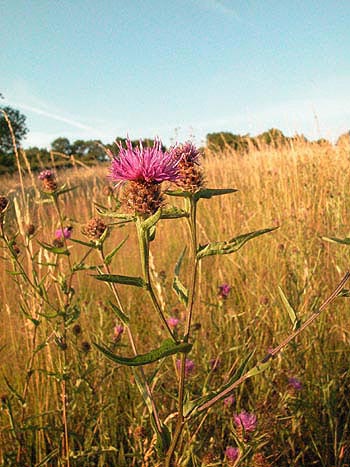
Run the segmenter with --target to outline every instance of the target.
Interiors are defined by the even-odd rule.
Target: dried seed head
[[[31,236],[35,233],[36,227],[35,229],[35,225],[31,224],[29,224],[26,226],[25,233],[27,237]]]
[[[19,247],[16,242],[13,242],[12,247],[14,255],[17,256],[19,255],[21,251]]]
[[[1,404],[6,405],[8,403],[9,397],[8,399],[8,394],[4,393],[0,395],[0,400]]]
[[[57,183],[55,179],[47,178],[45,179],[43,179],[42,187],[44,192],[51,193],[55,192],[57,189]]]
[[[179,177],[176,183],[180,188],[186,191],[193,193],[199,191],[203,187],[204,183],[204,178],[203,173],[201,167],[194,163],[185,159],[179,161],[178,167],[178,171]]]
[[[81,344],[81,348],[83,352],[88,353],[91,349],[91,344],[89,342],[85,341],[84,340]]]
[[[84,235],[86,235],[88,238],[98,240],[103,234],[107,228],[107,226],[102,219],[98,218],[91,218],[85,226],[82,231]]]
[[[75,324],[72,329],[73,334],[77,336],[81,334],[82,333],[82,329],[80,325],[79,324]]]
[[[1,214],[5,211],[8,206],[9,202],[8,198],[2,195],[0,195],[0,214]]]
[[[128,210],[143,215],[150,215],[155,213],[163,204],[163,198],[160,184],[156,183],[150,183],[143,181],[130,181],[123,189],[121,200]]]
[[[59,238],[55,238],[52,243],[55,248],[62,248],[64,246],[64,242],[63,240]]]
[[[215,455],[213,453],[209,452],[202,457],[202,465],[205,466],[212,464],[215,462]]]
[[[145,427],[141,426],[137,426],[135,429],[133,434],[136,439],[144,439],[146,437],[147,433]]]
[[[271,464],[266,460],[265,456],[261,453],[255,453],[253,457],[253,467],[271,467]]]

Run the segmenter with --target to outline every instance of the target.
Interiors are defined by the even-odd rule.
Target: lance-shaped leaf
[[[99,274],[101,275],[95,275],[91,276],[94,277],[98,280],[111,283],[116,283],[126,285],[134,286],[142,288],[146,288],[147,286],[146,282],[140,277],[127,276],[123,275],[103,274]]]
[[[187,212],[182,209],[175,206],[170,206],[162,208],[161,213],[161,219],[173,219],[185,217],[189,217],[189,216],[188,212]]]
[[[181,267],[182,263],[186,250],[186,248],[185,247],[183,251],[181,254],[177,263],[176,264],[174,273],[173,288],[181,302],[186,306],[187,306],[188,302],[188,292],[187,288],[183,285],[179,277]]]
[[[199,407],[203,406],[207,402],[208,402],[217,397],[226,390],[233,384],[240,379],[246,370],[249,363],[255,353],[255,349],[245,357],[231,378],[223,385],[215,391],[208,393],[201,397],[186,403],[184,409],[184,414],[187,418],[190,414],[194,415]],[[227,396],[225,394],[222,398]]]
[[[332,243],[336,243],[346,245],[350,245],[350,238],[348,237],[347,237],[343,239],[338,238],[334,237],[329,237],[323,236],[325,237],[320,237],[324,240]]]
[[[205,199],[209,199],[215,196],[220,196],[236,192],[239,190],[231,188],[217,189],[213,189],[207,188],[209,189],[204,189],[200,190],[194,194],[194,199],[197,200],[201,199],[201,198]]]
[[[53,193],[54,196],[58,197],[58,196],[74,190],[78,188],[78,184],[77,186],[70,187],[66,187],[66,184],[64,184],[59,190]]]
[[[109,304],[115,314],[123,323],[123,324],[128,325],[130,320],[129,321],[129,317],[118,307],[111,302],[109,300]]]
[[[132,357],[123,357],[114,353],[105,346],[94,343],[95,347],[99,350],[109,359],[118,364],[129,366],[137,366],[146,365],[152,363],[169,356],[179,353],[189,353],[193,345],[189,343],[176,343],[171,339],[166,339],[159,348],[152,350],[144,354],[140,354],[136,356]]]
[[[283,304],[289,316],[293,326],[293,330],[297,330],[300,326],[300,321],[297,317],[297,315],[294,309],[290,303],[289,302],[281,287],[277,287]]]
[[[64,246],[62,247],[55,247],[46,243],[38,241],[38,242],[40,245],[41,246],[48,251],[59,255],[70,255],[70,253]]]
[[[87,242],[80,240],[72,238],[70,238],[70,241],[77,243],[90,248],[97,249],[98,249],[98,244],[95,244],[97,243],[92,241],[88,242]]]
[[[123,213],[118,212],[110,209],[95,202],[96,210],[101,216],[114,218],[119,219],[125,223],[134,221],[135,220],[135,216],[131,214]]]
[[[247,242],[252,239],[262,235],[275,230],[279,227],[274,227],[270,228],[263,229],[245,234],[235,237],[228,241],[218,242],[211,243],[206,245],[200,246],[197,253],[197,259],[201,259],[206,256],[217,255],[229,254],[237,251]]]
[[[128,238],[128,236],[123,240],[107,255],[106,254],[105,260],[105,262],[108,266],[110,264],[112,260],[115,255],[121,248],[124,245]]]

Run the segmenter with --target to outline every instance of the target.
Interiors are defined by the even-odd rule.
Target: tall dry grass
[[[194,392],[215,387],[215,382],[224,381],[250,349],[256,349],[256,358],[263,357],[268,349],[280,342],[292,326],[278,291],[280,286],[302,321],[315,309],[349,267],[347,247],[323,241],[322,236],[349,237],[349,149],[297,143],[293,148],[261,148],[242,157],[228,149],[220,154],[206,153],[203,163],[207,187],[235,187],[238,193],[200,203],[199,230],[202,243],[229,238],[265,227],[280,226],[277,231],[252,241],[234,255],[206,258],[201,264],[194,319],[197,331],[192,357],[196,364],[196,372],[192,382]],[[349,464],[350,435],[349,430],[349,318],[347,301],[341,299],[277,359],[271,369],[242,386],[235,395],[237,407],[244,407],[258,414],[261,436],[261,448],[271,465],[286,466],[344,466]],[[131,437],[135,427],[145,424],[146,415],[128,370],[112,367],[94,350],[82,352],[82,342],[110,341],[115,320],[106,307],[110,292],[91,278],[89,270],[80,273],[73,286],[80,296],[82,335],[72,337],[71,364],[76,372],[69,409],[69,414],[76,450],[90,454],[77,455],[73,465],[141,465],[141,459],[152,440]],[[49,322],[34,335],[33,325],[20,311],[20,296],[35,309],[36,303],[8,272],[4,262],[0,271],[2,329],[0,345],[2,361],[0,393],[9,394],[9,383],[14,392],[25,386],[29,365],[34,375],[27,388],[26,419],[32,417],[33,431],[30,445],[37,465],[57,443],[58,394],[54,379],[55,362],[60,351],[48,337],[53,330]],[[59,181],[79,188],[66,194],[62,208],[67,222],[73,226],[74,237],[82,239],[81,228],[95,212],[95,203],[107,205],[112,202],[102,191],[108,183],[106,165],[98,168],[59,171]],[[51,242],[58,227],[52,206],[38,201],[35,178],[26,177],[24,201],[16,177],[2,181],[2,193],[11,195],[13,230],[23,231],[29,222],[37,227],[36,240]],[[181,318],[183,311],[171,289],[173,268],[182,250],[187,231],[185,223],[180,231],[174,232],[172,221],[162,221],[152,246],[155,271],[162,276],[161,294],[169,316],[176,314]],[[225,446],[230,443],[232,413],[220,406],[208,414],[193,443],[199,459],[204,452],[214,452],[220,464]],[[147,300],[140,294],[122,290],[121,295],[138,333],[140,350],[147,349],[161,340],[162,332]],[[127,242],[112,264],[114,273],[136,275],[140,269],[133,225],[115,228],[109,240],[110,247],[128,236]],[[5,465],[11,431],[3,410],[0,414],[0,459]],[[218,286],[225,282],[233,286],[229,298],[223,303],[218,303]],[[304,386],[300,393],[292,393],[288,384],[289,376],[297,376]],[[220,356],[221,365],[217,372],[209,372],[209,360]],[[71,248],[72,262],[81,255],[81,247],[75,243]],[[43,346],[30,362],[34,339],[37,345],[42,338]],[[166,406],[167,385],[158,388]],[[166,366],[162,369],[162,376],[172,378]],[[14,401],[15,410],[20,414],[19,401]],[[46,270],[38,268],[45,281]],[[91,263],[99,260],[91,256]]]

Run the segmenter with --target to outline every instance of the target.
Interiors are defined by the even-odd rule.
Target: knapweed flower
[[[119,154],[116,156],[109,152],[113,157],[110,176],[113,182],[123,182],[128,181],[152,183],[160,183],[164,181],[175,181],[177,178],[177,162],[170,153],[163,151],[161,140],[155,140],[153,147],[143,147],[142,142],[137,147],[133,147],[130,139],[127,139],[125,149],[120,143],[118,144]]]
[[[68,239],[71,237],[72,231],[72,227],[70,226],[62,228],[56,230],[55,234],[55,238],[61,240],[63,240],[63,238]]]
[[[225,283],[224,283],[219,286],[219,293],[218,291],[219,298],[223,299],[227,299],[229,294],[231,290],[231,286],[229,284]]]
[[[249,413],[245,411],[242,411],[242,412],[233,416],[236,427],[244,430],[244,432],[253,432],[256,430],[257,424],[257,418],[255,414]]]
[[[174,147],[171,150],[174,160],[178,161],[178,178],[176,182],[179,187],[185,191],[194,193],[195,192],[202,188],[204,180],[203,174],[199,162],[200,152],[190,141]]]
[[[113,340],[114,342],[118,342],[121,338],[122,335],[124,331],[124,327],[121,325],[117,325],[114,327]]]
[[[163,202],[163,198],[160,184],[165,181],[175,181],[178,177],[178,161],[172,157],[171,153],[163,151],[161,141],[155,140],[153,147],[143,147],[141,140],[139,146],[133,147],[131,141],[127,139],[125,149],[119,142],[118,147],[119,151],[118,155],[114,155],[111,151],[107,151],[109,155],[113,157],[110,172],[110,179],[120,185],[128,182],[123,189],[123,194],[122,199],[128,208],[137,213],[145,215],[149,215],[155,213],[161,206]]]
[[[54,192],[57,188],[57,184],[55,175],[51,170],[47,169],[40,172],[38,177],[42,182],[43,190],[49,193],[50,193]]]
[[[239,456],[239,449],[235,447],[229,446],[227,446],[225,452],[225,456],[226,460],[231,464],[234,464],[237,460]]]
[[[225,407],[229,408],[230,406],[231,408],[235,401],[235,399],[233,395],[229,395],[231,396],[226,397],[223,402]]]
[[[107,228],[107,226],[102,219],[98,218],[93,218],[89,220],[85,226],[82,231],[84,235],[86,235],[88,238],[98,240],[103,234]]]
[[[297,378],[295,377],[291,377],[289,378],[288,379],[288,383],[290,387],[297,391],[298,391],[302,390],[303,386],[301,381]]]
[[[185,363],[185,376],[187,376],[193,372],[195,368],[195,365],[193,361],[189,359],[186,358]],[[176,362],[176,365],[178,372],[181,368],[181,361],[179,358]]]
[[[178,318],[174,317],[169,317],[167,320],[167,322],[169,326],[171,329],[175,329],[178,325],[180,320]]]

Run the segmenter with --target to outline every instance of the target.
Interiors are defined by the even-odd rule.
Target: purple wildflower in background
[[[254,432],[257,426],[257,418],[255,414],[249,413],[245,411],[242,411],[242,412],[238,414],[234,414],[234,422],[238,428],[243,428],[245,432]]]
[[[195,368],[195,365],[193,361],[189,359],[186,358],[185,365],[185,376],[187,376],[193,372]],[[181,361],[179,358],[176,362],[176,366],[178,371],[180,370],[181,366]]]
[[[178,318],[174,317],[169,317],[167,320],[167,322],[170,328],[175,329],[179,323],[180,320]]]
[[[219,286],[219,297],[223,299],[227,299],[231,289],[231,287],[229,284],[225,283],[224,283]]]
[[[288,381],[289,385],[290,386],[297,391],[298,391],[302,390],[303,386],[301,381],[297,378],[295,377],[291,377],[287,379],[289,380]]]
[[[227,446],[225,452],[225,456],[228,462],[233,463],[237,461],[239,454],[239,449],[231,446]]]
[[[223,402],[224,402],[224,406],[228,408],[232,406],[234,404],[235,400],[234,396],[232,395],[231,395],[226,398],[225,398]]]
[[[118,342],[121,338],[122,335],[124,331],[124,327],[121,325],[116,325],[114,328],[113,340],[114,342]]]
[[[46,169],[46,170],[41,171],[38,176],[39,180],[50,180],[54,178],[54,174],[50,169]]]
[[[63,229],[61,228],[56,230],[55,234],[55,238],[60,240],[64,239],[62,238],[68,239],[71,237],[72,231],[72,227],[64,227]]]
[[[172,153],[174,159],[179,160],[183,160],[189,163],[193,163],[198,164],[198,160],[200,156],[199,150],[189,141],[185,143],[180,145],[174,146],[171,150],[171,155]]]
[[[127,181],[131,181],[153,183],[160,183],[164,181],[175,181],[177,178],[177,167],[178,161],[172,157],[171,153],[163,151],[161,141],[155,140],[153,147],[143,147],[141,140],[139,146],[133,148],[131,141],[127,139],[125,148],[118,142],[119,154],[115,155],[110,151],[108,151],[109,155],[113,157],[112,163],[110,171],[110,176],[113,181],[118,183]]]

